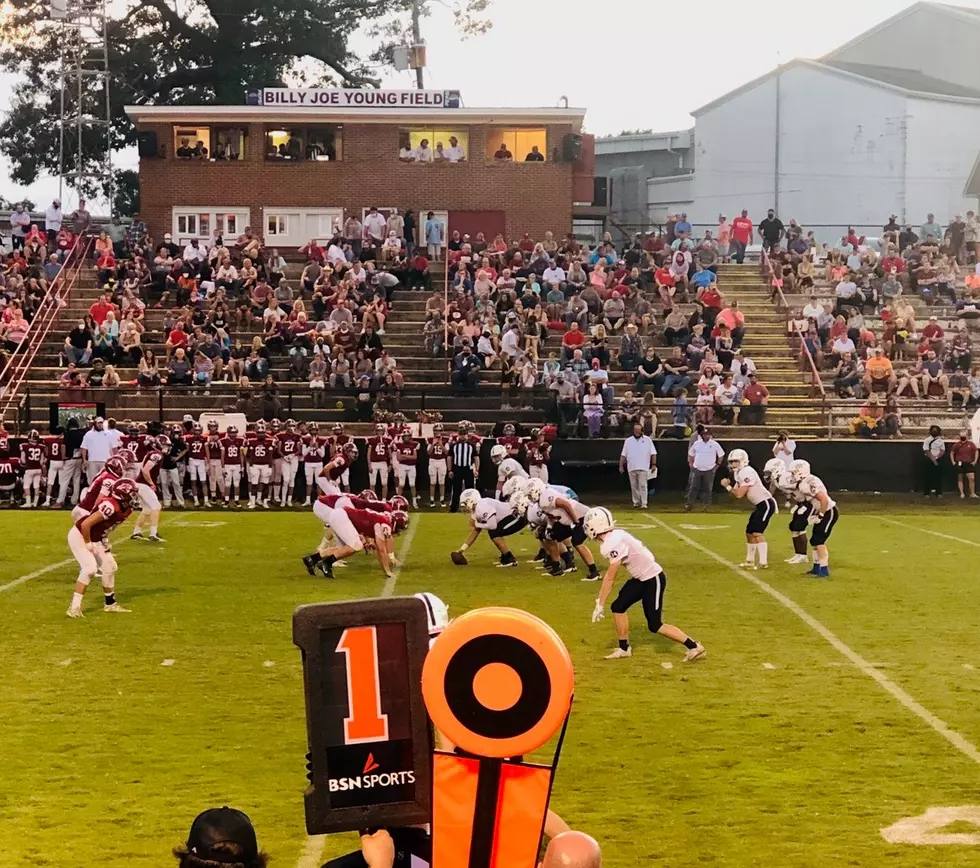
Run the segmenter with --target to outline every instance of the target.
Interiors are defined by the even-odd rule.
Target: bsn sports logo
[[[373,772],[381,767],[374,759],[373,753],[369,753],[364,765],[363,774],[351,777],[332,778],[328,779],[329,792],[336,792],[399,786],[415,783],[415,772],[411,770],[399,772],[373,774]]]

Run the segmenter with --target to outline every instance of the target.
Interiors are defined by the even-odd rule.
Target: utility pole
[[[422,44],[420,26],[420,4],[423,0],[413,0],[412,9],[412,30],[413,48]],[[416,84],[418,89],[424,89],[424,84],[423,67],[417,64],[415,71],[416,75]]]

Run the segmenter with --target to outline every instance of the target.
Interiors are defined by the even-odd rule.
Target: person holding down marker
[[[615,527],[615,522],[609,510],[603,507],[596,507],[589,510],[584,519],[584,528],[588,537],[601,541],[600,552],[609,562],[592,615],[592,622],[596,623],[605,617],[604,606],[612,590],[620,566],[625,566],[630,576],[611,606],[618,639],[618,647],[605,659],[618,659],[632,657],[632,652],[628,637],[629,627],[627,610],[640,601],[650,630],[683,645],[687,650],[683,662],[693,662],[705,656],[705,647],[674,625],[664,623],[662,619],[663,599],[666,587],[666,575],[650,550],[637,539],[623,530]]]

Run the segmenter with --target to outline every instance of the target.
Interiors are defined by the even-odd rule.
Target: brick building
[[[353,214],[360,218],[372,204],[382,210],[411,208],[418,214],[433,211],[453,230],[472,233],[483,231],[489,240],[500,231],[510,240],[526,232],[539,239],[550,228],[558,238],[572,230],[574,217],[594,217],[594,141],[580,134],[585,110],[570,108],[457,108],[271,104],[231,106],[135,106],[126,108],[140,135],[141,214],[155,239],[170,231],[179,244],[192,237],[210,238],[218,228],[231,238],[250,225],[264,236],[268,245],[290,250],[314,238],[322,240]],[[427,155],[422,162],[400,159],[409,151]],[[513,154],[513,160],[497,159],[503,149]],[[335,91],[285,92],[330,95]],[[542,158],[525,161],[532,150]]]

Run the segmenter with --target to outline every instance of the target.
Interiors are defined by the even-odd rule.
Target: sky
[[[596,5],[566,0],[494,0],[491,10],[494,26],[488,34],[461,41],[449,9],[432,0],[433,14],[421,22],[427,49],[426,88],[460,90],[465,106],[554,106],[566,95],[570,105],[586,109],[585,131],[598,135],[616,134],[625,129],[650,128],[660,131],[688,128],[693,122],[690,112],[748,81],[796,57],[817,58],[912,4],[911,0],[823,0],[818,4],[793,4],[778,0],[709,0],[675,7],[685,15],[680,25],[672,5],[654,0],[604,0]],[[57,179],[46,178],[26,188],[12,186],[0,162],[6,197],[27,195],[42,206],[58,191]],[[415,73],[389,71],[383,77],[382,87],[413,88]],[[121,156],[120,165],[136,166],[135,154]],[[958,0],[957,5],[980,8],[980,0]],[[0,105],[7,99],[0,85]]]

